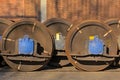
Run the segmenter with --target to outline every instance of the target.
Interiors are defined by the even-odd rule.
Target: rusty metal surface
[[[55,48],[55,44],[58,44],[56,43],[55,42],[55,37],[57,33],[61,33],[63,37],[66,37],[67,33],[67,31],[69,28],[71,24],[70,21],[60,18],[52,18],[47,20],[44,22],[44,23],[50,32],[52,36],[54,43],[54,48]],[[59,53],[64,53],[64,49],[65,51],[64,47],[62,50],[55,49],[54,51],[54,54]],[[64,43],[60,43],[63,44],[64,44]],[[64,40],[62,41],[64,42]]]
[[[69,28],[71,24],[71,22],[65,19],[61,18],[53,18],[46,20],[44,23],[50,32],[53,38],[54,44],[54,53],[53,51],[54,57],[53,55],[52,59],[50,63],[51,65],[55,65],[56,67],[58,61],[61,67],[62,66],[69,64],[69,61],[65,60],[67,61],[63,62],[65,61],[60,59],[62,57],[64,60],[66,58],[65,50],[64,47],[59,47],[63,50],[59,50],[55,48],[56,43],[57,45],[57,46],[61,46],[63,44],[64,46],[65,39],[63,40],[61,40],[60,44],[59,44],[54,41],[56,41],[55,37],[57,33],[61,33],[63,39],[63,36],[65,38],[67,34]]]
[[[20,60],[12,60],[8,58],[10,56],[6,57],[8,56],[3,56],[5,61],[6,61],[7,64],[15,70],[26,71],[31,71],[36,70],[40,68],[41,69],[47,64],[50,59],[52,55],[52,51],[53,47],[52,39],[45,26],[37,21],[33,20],[24,20],[26,19],[16,22],[9,27],[3,35],[3,51],[9,51],[9,54],[18,54],[18,52],[16,48],[16,45],[15,44],[18,39],[25,35],[28,35],[40,44],[40,48],[38,48],[42,51],[38,52],[36,49],[36,52],[33,54],[37,56],[38,55],[46,54],[50,56],[46,58],[48,59],[44,59],[44,61],[42,58],[42,62],[43,63],[39,64],[41,61],[40,62],[30,61],[32,60],[28,61],[23,61],[19,59]],[[19,56],[22,57],[22,56],[23,55]]]
[[[104,41],[106,47],[107,46],[109,48],[109,52],[106,53],[109,55],[117,55],[117,43],[116,38],[114,32],[112,32],[112,31],[107,25],[102,22],[95,20],[86,20],[88,21],[84,21],[82,22],[78,21],[78,23],[74,24],[72,29],[68,32],[68,34],[66,38],[66,50],[67,56],[69,60],[77,69],[81,69],[89,71],[96,71],[101,70],[109,66],[113,61],[114,60],[110,61],[112,60],[105,62],[106,61],[100,62],[96,60],[99,57],[95,57],[97,58],[93,60],[95,61],[84,62],[86,61],[80,61],[72,58],[71,54],[77,54],[81,55],[84,54],[88,54],[88,51],[86,45],[87,47],[86,43],[89,37],[89,36],[93,35],[97,35],[101,37],[100,38]],[[102,57],[101,58],[102,60]]]
[[[13,22],[6,19],[0,19],[0,36],[2,36],[4,32]],[[2,48],[2,44],[0,39],[0,51]]]
[[[6,19],[0,19],[0,36],[2,36],[4,32],[13,22]],[[4,62],[2,57],[0,55],[0,66],[6,65],[2,63],[4,63]],[[0,53],[2,49],[2,40],[0,40]]]
[[[47,20],[43,23],[47,26],[45,27],[48,27],[48,29],[53,36],[56,36],[54,35],[58,32],[61,32],[63,36],[66,36],[68,28],[70,27],[71,23],[71,22],[65,19],[59,18],[52,18]]]
[[[120,50],[120,20],[116,18],[117,19],[109,19],[105,21],[106,25],[107,23],[109,27],[110,26],[115,33],[115,35],[117,38],[118,46]]]

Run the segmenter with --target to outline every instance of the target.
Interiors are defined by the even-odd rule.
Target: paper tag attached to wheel
[[[58,33],[60,32],[56,33],[56,40],[60,40],[60,33]]]

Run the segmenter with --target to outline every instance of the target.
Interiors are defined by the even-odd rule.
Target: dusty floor
[[[79,71],[75,69],[72,65],[68,65],[70,66],[66,66],[61,68],[57,68],[49,66],[47,66],[44,70],[40,71],[28,72],[20,72],[14,71],[10,68],[7,66],[1,67],[0,70],[0,80],[119,80],[120,78],[120,66],[116,67],[110,67],[103,71],[95,72],[91,72]]]

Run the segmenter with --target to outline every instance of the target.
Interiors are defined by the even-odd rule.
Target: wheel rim
[[[71,24],[68,20],[57,18],[52,18],[50,19],[49,19],[46,21],[44,23],[52,35],[53,37],[54,43],[55,41],[56,32],[57,33],[62,33],[62,36],[65,37],[67,33],[67,31],[69,28]],[[64,48],[60,49],[63,50],[64,50]],[[64,44],[65,39],[63,42]],[[55,44],[56,44],[56,43],[55,42]],[[57,50],[57,49],[56,48],[56,50]]]
[[[0,36],[2,36],[4,32],[13,22],[5,19],[0,19]],[[0,50],[2,50],[2,41],[1,43],[2,39],[1,38],[0,43]]]
[[[110,26],[115,33],[115,34],[117,38],[118,47],[120,50],[120,20],[118,19],[110,19],[104,22],[107,24],[109,25],[107,26]]]
[[[5,19],[0,19],[0,51],[2,51],[2,36],[4,32],[13,22]],[[5,66],[1,63],[3,62],[3,59],[0,55],[0,61],[1,59],[0,65]]]
[[[47,51],[47,55],[49,55],[49,57],[48,58],[44,57],[43,58],[39,58],[39,61],[38,58],[31,56],[23,56],[21,55],[14,60],[14,56],[13,59],[9,59],[11,58],[8,56],[4,56],[4,58],[6,62],[9,66],[15,70],[26,71],[31,71],[39,69],[42,69],[49,61],[52,55],[52,47],[53,49],[52,39],[50,35],[44,25],[38,22],[39,21],[31,20],[22,20],[18,22],[17,22],[10,26],[3,35],[3,50],[11,52],[8,54],[12,53],[10,54],[19,54],[17,53],[16,53],[15,42],[13,42],[20,38],[24,35],[26,34],[28,35],[35,40],[42,46],[44,50],[43,52]],[[21,59],[27,58],[25,59],[30,58],[32,58],[29,61],[19,60],[16,59],[19,58],[17,59],[21,58],[19,59],[23,58]],[[38,61],[31,61],[35,59]],[[37,54],[35,53],[35,55],[39,55]],[[36,26],[35,27],[35,28],[32,27]],[[10,40],[12,41],[9,41]],[[50,46],[47,46],[48,45]]]
[[[105,45],[108,45],[109,49],[110,50],[108,55],[116,55],[117,53],[117,46],[116,41],[114,35],[114,33],[113,32],[107,33],[109,34],[105,37],[107,38],[102,37],[105,33],[110,31],[111,30],[107,25],[95,20],[87,20],[89,21],[80,22],[80,21],[74,25],[73,24],[73,28],[69,31],[67,36],[66,39],[66,50],[67,56],[69,60],[76,68],[80,70],[82,69],[88,71],[95,71],[102,70],[110,65],[114,60],[114,58],[109,59],[109,58],[107,59],[106,57],[107,61],[101,61],[104,57],[100,57],[102,59],[100,59],[99,58],[99,56],[96,56],[96,59],[92,60],[91,62],[92,57],[93,59],[93,55],[88,63],[87,61],[87,57],[85,61],[84,60],[80,61],[82,60],[77,61],[77,59],[71,56],[74,55],[76,58],[78,54],[79,55],[86,55],[86,52],[88,55],[88,53],[85,43],[87,42],[85,42],[89,36],[94,35],[99,35],[104,41]],[[97,61],[96,60],[98,58],[100,61]],[[108,42],[111,41],[109,42],[111,43],[106,43]],[[83,59],[85,58],[84,56]],[[87,64],[90,63],[92,64]],[[109,41],[107,41],[108,39]],[[113,43],[114,41],[114,45]],[[80,59],[82,59],[81,57]],[[109,46],[110,45],[112,46]]]
[[[70,29],[71,28],[70,25],[71,27],[71,22],[65,19],[61,18],[53,18],[46,20],[44,23],[50,32],[52,36],[54,44],[54,53],[53,51],[54,55],[51,61],[53,61],[54,64],[54,61],[58,63],[62,66],[67,65],[65,64],[69,64],[70,63],[62,59],[66,58],[65,49],[64,50],[65,45],[64,47],[65,43],[65,38],[67,34],[67,33]],[[55,38],[57,33],[61,33],[62,37],[61,36],[59,41],[55,40],[58,38]],[[55,47],[57,46],[62,46],[60,47]],[[62,60],[64,61],[61,61]]]

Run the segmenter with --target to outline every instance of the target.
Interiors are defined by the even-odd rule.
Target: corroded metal
[[[117,43],[116,38],[114,33],[107,25],[102,22],[95,20],[89,20],[85,21],[82,21],[84,22],[79,21],[75,24],[74,24],[72,29],[68,32],[68,34],[66,38],[66,53],[69,60],[78,70],[82,70],[81,69],[88,71],[95,71],[102,70],[109,66],[114,60],[114,56],[117,55]],[[106,54],[110,56],[108,57],[91,55],[89,54],[87,45],[88,47],[89,36],[93,36],[94,35],[98,35],[104,42],[104,47],[105,45],[104,53],[102,54]],[[89,55],[91,56],[84,56],[82,58],[78,56],[80,55]],[[72,55],[77,54],[79,55],[77,56],[78,55],[74,56]],[[107,34],[106,35],[106,36],[103,35]],[[111,55],[111,59],[110,57]]]
[[[4,32],[13,22],[9,20],[4,19],[0,19],[0,36],[2,36]],[[2,44],[1,41],[3,40],[0,40],[0,50],[2,50]]]
[[[3,51],[7,51],[4,53],[4,52],[2,53],[7,55],[2,55],[4,56],[3,57],[6,62],[9,66],[15,70],[26,71],[31,71],[39,69],[41,69],[49,62],[51,57],[52,57],[52,54],[53,44],[51,36],[47,30],[47,29],[44,25],[37,21],[33,20],[27,20],[26,19],[16,22],[9,27],[3,35],[3,44],[2,42]],[[33,46],[35,46],[35,49],[33,55],[29,56],[31,55],[18,55],[18,51],[16,43],[17,42],[19,38],[23,37],[24,35],[28,34],[30,38],[35,39],[33,40],[37,43]],[[9,54],[14,54],[12,55],[8,55]],[[11,40],[8,40],[9,39]]]
[[[61,64],[59,65],[63,66],[67,64],[69,64],[69,62],[63,60],[68,58],[65,58],[66,56],[64,47],[65,43],[65,38],[67,34],[67,32],[71,29],[72,25],[71,27],[71,22],[65,19],[61,18],[52,18],[47,20],[44,22],[44,23],[48,29],[51,34],[53,38],[54,44],[54,53],[53,51],[54,55],[55,56],[53,56],[50,64],[55,63],[57,64],[55,65]]]
[[[2,36],[4,32],[13,22],[9,20],[4,19],[0,19],[0,37],[1,35],[0,40],[0,53],[2,49]],[[2,63],[4,62],[2,57],[0,55],[0,65],[3,66]]]
[[[115,35],[117,38],[118,46],[120,51],[120,19],[108,19],[110,20],[106,20],[105,23],[109,25],[107,26],[110,26],[115,33]]]
[[[44,22],[44,23],[52,35],[54,40],[54,44],[58,44],[56,43],[55,42],[55,38],[57,33],[61,33],[63,38],[64,37],[65,37],[67,33],[68,29],[70,29],[69,26],[70,28],[71,24],[68,20],[57,18],[52,18],[47,20]],[[65,50],[63,49],[65,48],[61,49],[61,50]],[[61,44],[63,44],[62,42]],[[59,49],[55,49],[57,50]],[[63,41],[64,43],[64,40]],[[60,51],[58,51],[58,52],[59,52]]]

